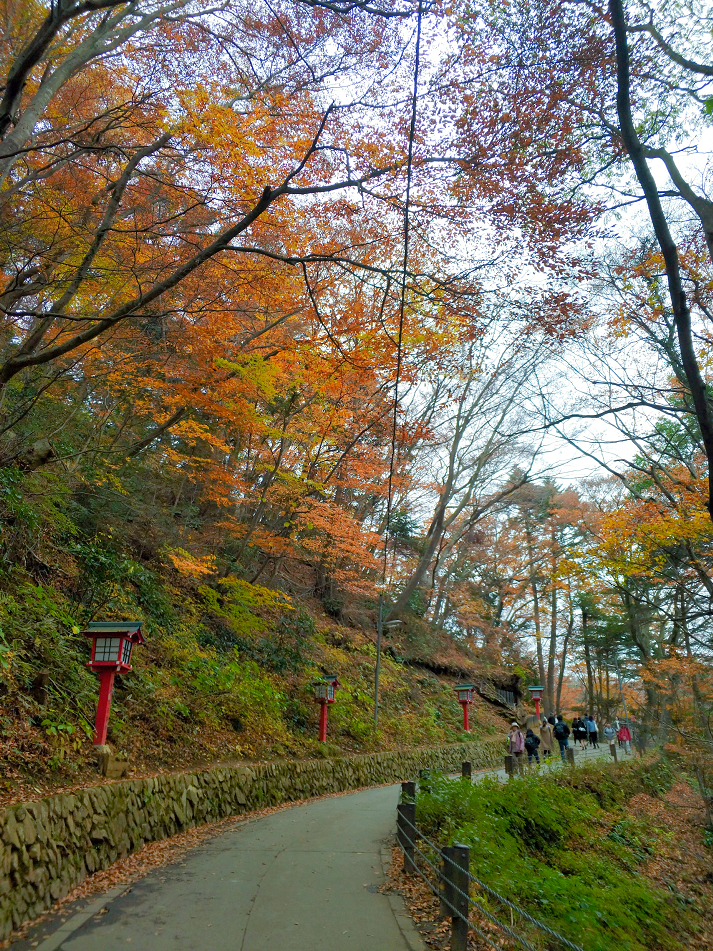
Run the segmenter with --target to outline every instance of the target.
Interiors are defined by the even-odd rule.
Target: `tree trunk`
[[[420,558],[416,568],[403,589],[394,605],[386,616],[386,620],[399,615],[406,607],[412,595],[416,591],[429,567],[441,540],[444,528],[446,499],[444,498],[439,504],[438,509],[432,522],[426,547]]]
[[[588,616],[584,607],[582,609],[582,633],[584,650],[587,673],[588,693],[588,712],[591,713],[594,708],[594,703],[595,695],[593,674],[590,645],[587,629],[587,620]]]
[[[574,626],[574,612],[571,591],[571,587],[568,578],[567,591],[568,613],[568,623],[563,642],[557,686],[556,704],[556,708],[551,711],[553,714],[561,709],[561,697],[569,642],[573,632]]]
[[[547,675],[545,697],[545,707],[552,709],[555,693],[555,669],[557,650],[557,589],[553,578],[551,582],[552,584],[550,611],[551,612],[550,623],[550,636],[548,660]]]
[[[709,717],[697,674],[692,669],[691,676],[691,686],[693,697],[695,714],[698,721],[703,739],[708,747],[709,753],[713,752],[713,734]],[[682,613],[682,630],[687,659],[694,664],[695,659],[691,649],[689,632],[685,610],[685,594],[681,589]]]
[[[663,258],[682,365],[686,378],[682,383],[687,386],[691,395],[708,465],[708,493],[707,506],[709,515],[713,520],[713,414],[707,389],[698,361],[692,331],[691,315],[683,283],[677,246],[672,235],[660,200],[659,189],[649,167],[631,111],[630,68],[626,17],[622,0],[608,0],[615,41],[617,70],[617,108],[622,142],[628,153],[648,207],[649,215]]]
[[[533,599],[533,619],[535,627],[535,631],[538,667],[538,673],[540,680],[540,684],[544,689],[546,686],[546,681],[543,648],[542,641],[539,599],[535,574],[534,556],[532,542],[532,538],[529,523],[526,519],[525,524],[525,531],[529,565],[530,579],[530,583]]]

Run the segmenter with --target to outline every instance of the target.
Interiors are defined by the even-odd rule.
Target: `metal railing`
[[[491,948],[502,951],[502,945],[496,944],[473,919],[472,914],[479,916],[525,951],[543,951],[531,943],[534,938],[527,938],[515,929],[515,916],[526,922],[548,939],[546,948],[563,947],[573,951],[585,951],[581,947],[563,936],[499,893],[470,872],[469,847],[458,844],[440,848],[418,829],[415,822],[415,782],[402,783],[403,793],[407,800],[399,804],[397,814],[397,841],[404,855],[403,872],[418,874],[441,902],[441,915],[451,915],[451,951],[467,951],[468,931],[472,930]],[[473,885],[485,896],[509,911],[510,923],[504,922],[480,900],[469,893]],[[429,852],[419,846],[419,841]]]

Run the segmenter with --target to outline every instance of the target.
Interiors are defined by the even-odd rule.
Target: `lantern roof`
[[[545,689],[541,686],[538,686],[534,685],[527,688],[531,691],[542,691]]]
[[[464,690],[466,689],[471,690],[475,690],[475,685],[470,683],[466,683],[462,684],[457,684],[454,689],[457,690]]]
[[[146,644],[141,629],[143,621],[118,621],[116,622],[91,622],[84,631],[81,632],[83,636],[94,639],[98,637],[122,636],[138,644]]]

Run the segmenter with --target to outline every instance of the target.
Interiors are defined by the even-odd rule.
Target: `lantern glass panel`
[[[319,683],[314,686],[315,697],[318,699],[327,699],[327,683]]]
[[[328,686],[327,699],[330,700],[334,700],[335,692],[334,686],[335,685],[331,684]]]
[[[94,660],[100,662],[117,662],[119,659],[119,654],[121,642],[121,638],[117,637],[109,637],[107,638],[96,638],[95,645]]]
[[[122,656],[122,663],[128,666],[130,663],[131,654],[132,650],[132,642],[127,639],[123,641]]]

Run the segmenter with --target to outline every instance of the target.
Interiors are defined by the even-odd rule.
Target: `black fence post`
[[[453,915],[454,899],[454,894],[452,885],[453,877],[453,865],[452,861],[453,853],[453,846],[446,846],[442,848],[443,862],[440,897],[440,917],[445,918]]]
[[[453,844],[450,862],[453,899],[452,904],[457,913],[452,912],[452,919],[450,951],[467,951],[469,903],[467,898],[469,889],[469,847],[458,844]]]
[[[416,835],[415,822],[415,802],[404,802],[397,805],[397,839],[404,853],[403,871],[409,873],[415,870],[414,847]]]
[[[461,765],[461,774],[462,778],[472,779],[472,765],[470,761],[464,761]]]
[[[402,797],[403,801],[415,801],[416,795],[416,781],[407,781],[401,783],[402,791]]]
[[[513,776],[515,771],[515,762],[514,764],[515,757],[511,754],[506,754],[505,757],[505,770],[509,778]]]

